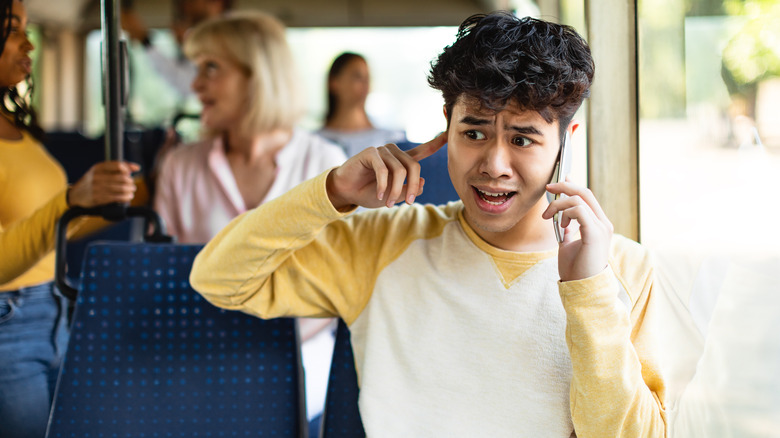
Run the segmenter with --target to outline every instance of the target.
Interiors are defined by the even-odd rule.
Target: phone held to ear
[[[570,135],[569,131],[567,130],[564,135],[559,154],[557,164],[552,177],[551,183],[565,182],[566,176],[570,173],[571,165],[571,158]],[[552,218],[556,238],[559,243],[563,241],[564,233],[563,227],[560,224],[560,212],[557,212]],[[565,196],[564,194],[554,194],[547,192],[548,201],[551,202]]]

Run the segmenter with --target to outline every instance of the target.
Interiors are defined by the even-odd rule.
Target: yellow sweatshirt
[[[331,206],[325,190],[326,173],[235,219],[204,248],[195,261],[190,279],[194,288],[215,305],[268,318],[284,316],[341,316],[350,326],[360,387],[359,407],[368,437],[608,437],[660,437],[665,436],[664,385],[654,353],[653,335],[652,274],[645,251],[637,244],[619,236],[614,239],[609,268],[590,279],[559,283],[556,250],[528,253],[501,251],[482,241],[463,219],[461,202],[441,206],[417,205],[367,211],[346,217]]]
[[[55,223],[68,207],[66,201],[67,178],[62,168],[35,139],[23,130],[22,137],[19,141],[0,139],[0,259],[0,292],[18,289],[52,280],[54,275]]]

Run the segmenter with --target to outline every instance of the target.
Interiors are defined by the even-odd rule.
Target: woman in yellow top
[[[136,189],[131,174],[140,169],[134,163],[106,162],[95,165],[77,182],[69,187],[63,169],[46,151],[40,143],[42,133],[30,104],[33,86],[30,78],[32,45],[26,34],[27,16],[22,0],[0,0],[0,434],[3,438],[42,437],[46,428],[53,386],[67,338],[65,303],[53,285],[55,228],[57,219],[71,206],[89,207],[114,202],[130,202]],[[69,233],[79,226],[77,222]]]

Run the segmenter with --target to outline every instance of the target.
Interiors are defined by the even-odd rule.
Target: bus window
[[[764,437],[776,435],[780,416],[780,382],[775,371],[780,362],[777,309],[780,304],[776,289],[780,259],[780,237],[773,223],[780,213],[776,192],[780,182],[780,108],[776,104],[780,96],[780,5],[775,1],[694,0],[686,2],[638,2],[639,50],[639,139],[641,236],[643,244],[655,249],[658,294],[673,291],[665,332],[664,346],[673,364],[667,384],[667,407],[672,438]],[[689,315],[691,324],[682,324]]]
[[[654,2],[640,2],[639,15],[640,161],[641,237],[643,243],[659,247],[671,247],[728,252],[749,252],[754,255],[778,253],[780,235],[771,229],[774,218],[780,216],[780,204],[770,200],[780,181],[780,108],[776,104],[780,95],[780,30],[770,22],[780,20],[780,10],[776,2],[758,0],[742,2],[701,0],[683,3],[667,1],[662,8]]]
[[[129,46],[130,66],[130,98],[127,109],[130,122],[146,127],[164,126],[170,124],[176,113],[199,113],[200,105],[195,95],[181,95],[168,84],[155,70],[141,47],[131,42]],[[102,101],[102,91],[100,87],[86,86],[84,131],[91,136],[101,135],[105,124]],[[99,84],[101,80],[101,60],[100,55],[101,33],[99,29],[89,33],[86,44],[87,48],[85,56],[85,84]],[[173,57],[180,56],[174,39],[170,31],[158,28],[153,34],[155,46],[166,55]],[[185,139],[190,140],[197,138],[198,124],[188,124],[184,131]]]
[[[427,85],[427,76],[431,62],[446,44],[451,43],[457,31],[456,27],[343,28],[288,28],[288,37],[305,90],[307,113],[301,123],[304,128],[315,130],[322,127],[326,108],[326,81],[331,62],[339,54],[344,51],[359,53],[365,57],[371,73],[371,89],[366,104],[367,111],[374,124],[383,128],[404,129],[410,141],[426,142],[445,129],[441,96]]]

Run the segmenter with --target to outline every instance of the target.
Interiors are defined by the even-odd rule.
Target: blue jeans
[[[10,292],[0,292],[0,438],[41,438],[45,435],[52,398],[60,365],[67,343],[68,335],[67,312],[67,300],[59,294],[51,282]]]

